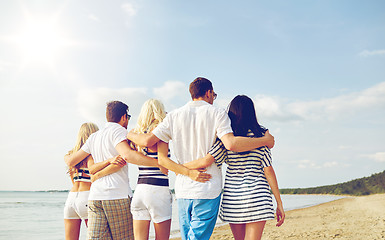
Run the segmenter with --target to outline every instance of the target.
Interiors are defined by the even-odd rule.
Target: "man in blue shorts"
[[[225,110],[214,106],[213,103],[217,95],[214,91],[211,83],[208,79],[199,77],[194,80],[190,85],[189,90],[193,100],[184,106],[169,113],[163,121],[151,133],[145,134],[136,134],[131,131],[128,135],[129,139],[138,144],[144,146],[152,146],[160,140],[167,142],[173,140],[173,149],[177,163],[169,159],[165,162],[159,161],[161,165],[177,173],[185,166],[181,165],[196,159],[203,158],[208,152],[214,143],[217,137],[221,139],[227,149],[240,152],[249,150],[263,146],[274,147],[274,138],[268,132],[264,137],[258,138],[253,138],[235,137],[233,134],[230,120]],[[207,173],[211,175],[211,179],[203,183],[194,181],[185,175],[177,174],[175,185],[175,192],[178,203],[179,219],[179,223],[183,240],[208,240],[212,234],[217,218],[220,203],[222,187],[222,175],[221,171],[214,163],[207,168]]]

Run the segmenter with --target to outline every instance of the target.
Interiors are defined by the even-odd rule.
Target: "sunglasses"
[[[215,100],[217,97],[217,93],[213,92],[213,99]]]

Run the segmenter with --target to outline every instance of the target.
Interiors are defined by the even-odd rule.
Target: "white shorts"
[[[131,211],[134,220],[151,220],[155,223],[160,223],[167,220],[171,219],[172,215],[172,195],[170,191],[168,186],[157,186],[145,184],[138,184],[135,190],[131,205]]]
[[[69,192],[69,194],[65,204],[64,211],[64,219],[88,219],[88,201],[89,191],[82,191],[80,192]]]

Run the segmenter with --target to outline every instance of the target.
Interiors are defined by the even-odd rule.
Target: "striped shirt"
[[[91,182],[91,179],[89,175],[90,174],[88,168],[80,168],[76,174],[75,172],[73,178],[74,182]]]
[[[272,199],[268,183],[262,168],[271,166],[271,156],[270,149],[266,147],[262,147],[246,152],[239,153],[226,150],[222,142],[218,139],[209,152],[215,159],[217,164],[221,165],[224,161],[228,166],[226,173],[223,197],[219,216],[223,221],[231,223],[248,223],[252,222],[263,221],[274,218]],[[250,131],[248,135],[251,138],[253,135]]]
[[[168,176],[162,173],[158,167],[139,166],[139,169],[138,184],[146,184],[160,186],[169,186],[169,181]],[[156,152],[148,152],[146,148],[144,150],[145,155],[146,155],[153,158],[157,160],[158,158],[158,153]],[[169,158],[170,156],[170,151],[169,149],[168,156]]]

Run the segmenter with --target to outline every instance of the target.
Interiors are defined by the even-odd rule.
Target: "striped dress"
[[[222,142],[218,138],[209,153],[215,158],[217,164],[220,165],[224,162],[228,165],[226,172],[224,191],[219,216],[222,221],[231,223],[238,224],[262,221],[274,219],[274,213],[272,199],[269,186],[262,168],[271,166],[271,156],[270,149],[266,147],[262,147],[248,152],[239,153],[226,150]],[[252,137],[253,135],[250,130],[248,136]]]

